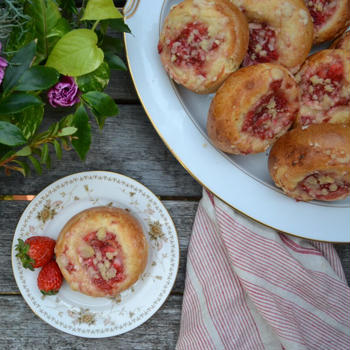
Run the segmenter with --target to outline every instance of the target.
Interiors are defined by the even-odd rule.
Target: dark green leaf
[[[91,91],[82,95],[82,99],[91,107],[97,119],[100,128],[102,128],[104,124],[105,119],[109,116],[113,116],[117,115],[119,111],[117,106],[113,99],[108,95],[104,93],[96,91]]]
[[[82,20],[99,20],[117,18],[122,18],[122,15],[114,5],[113,0],[89,0],[83,14]]]
[[[43,103],[41,99],[33,95],[25,93],[16,93],[12,94],[0,103],[0,115],[3,115],[17,113],[22,111],[30,107],[37,105],[42,105]]]
[[[0,121],[0,144],[2,144],[10,146],[18,146],[23,144],[27,142],[26,141],[20,129],[16,126],[10,123],[6,122]]]
[[[26,146],[24,147],[18,151],[16,153],[17,156],[27,156],[31,155],[32,152],[30,146]]]
[[[73,16],[78,14],[78,11],[75,4],[75,0],[57,0],[58,3],[63,12],[65,18],[66,17],[72,18]]]
[[[59,74],[54,68],[41,66],[35,66],[28,69],[22,76],[18,84],[15,88],[15,90],[20,91],[26,91],[43,90],[47,89],[57,83],[59,79]]]
[[[62,158],[62,149],[60,143],[55,139],[53,142],[54,147],[56,154],[56,155],[59,160]]]
[[[109,51],[118,53],[122,53],[123,49],[123,43],[121,39],[116,38],[106,35],[105,37],[104,35],[103,41],[101,46],[104,51]]]
[[[29,158],[33,165],[37,173],[40,175],[42,174],[42,168],[39,161],[34,157],[32,156],[27,157]]]
[[[61,17],[57,4],[52,0],[32,0],[29,7],[29,14],[32,18],[35,25],[35,35],[38,41],[37,44],[37,53],[36,62],[39,62],[44,59],[48,56],[48,46],[47,37],[50,32],[55,26],[58,21]]]
[[[58,122],[50,126],[50,128],[48,130],[48,137],[51,137],[56,136],[60,128],[60,126]]]
[[[44,113],[44,109],[43,105],[37,105],[30,107],[21,112],[14,115],[14,119],[15,119],[14,123],[21,129],[24,136],[27,140],[31,138],[36,132],[42,121]]]
[[[61,129],[68,126],[72,126],[73,118],[74,118],[73,114],[70,114],[66,116],[59,121],[59,125],[60,129]]]
[[[107,85],[109,81],[110,73],[109,67],[107,63],[103,62],[96,70],[88,74],[81,76],[77,78],[77,83],[79,87],[79,90],[83,92],[94,91],[103,91]]]
[[[72,139],[72,144],[79,156],[83,160],[85,160],[88,151],[90,147],[91,141],[91,127],[89,123],[89,117],[83,105],[80,105],[77,109],[74,115],[73,125],[77,128],[77,131]]]
[[[121,58],[111,52],[105,52],[105,59],[111,69],[127,71],[127,68],[125,64]]]
[[[46,163],[49,156],[49,148],[47,143],[45,143],[44,145],[43,143],[42,149],[40,162],[43,164],[45,164]]]
[[[6,69],[4,79],[2,83],[3,93],[5,97],[17,83],[23,74],[29,67],[35,55],[36,43],[32,41],[17,52],[9,63],[8,67]]]
[[[123,18],[120,18],[116,19],[109,19],[108,22],[110,26],[110,27],[119,32],[122,32],[131,33],[131,31],[129,27],[125,24]]]
[[[49,153],[48,153],[45,164],[46,164],[47,169],[50,169],[51,167],[51,157]]]
[[[25,176],[29,175],[30,173],[30,169],[27,163],[23,161],[21,161],[17,159],[13,161],[22,167],[21,168],[16,170],[19,171]],[[21,169],[23,170],[20,170]]]
[[[12,149],[14,148],[0,143],[0,162],[1,162],[7,159],[12,156],[12,155],[16,153],[16,151]]]

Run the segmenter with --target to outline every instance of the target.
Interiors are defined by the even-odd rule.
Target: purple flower
[[[5,73],[5,69],[8,65],[7,61],[4,58],[0,57],[0,86],[1,84]],[[2,46],[0,41],[0,51],[1,53]]]
[[[65,107],[72,106],[78,102],[79,102],[79,92],[78,87],[76,83],[72,77],[67,76],[63,76],[60,81],[49,90],[47,95],[50,103],[55,108],[59,106]]]

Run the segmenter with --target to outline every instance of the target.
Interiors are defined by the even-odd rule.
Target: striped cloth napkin
[[[350,289],[347,285],[340,261],[332,244],[310,241],[285,235],[251,221],[239,214],[208,192],[203,191],[203,197],[200,203],[195,220],[187,257],[187,271],[180,331],[176,349],[196,350],[217,349],[257,350],[294,349],[337,350],[350,349]]]

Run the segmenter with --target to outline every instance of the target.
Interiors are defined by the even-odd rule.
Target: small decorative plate
[[[70,334],[90,338],[100,338],[118,335],[134,329],[152,316],[164,302],[172,289],[177,273],[179,261],[179,248],[176,230],[170,215],[160,201],[152,192],[136,181],[120,174],[101,171],[94,171],[74,174],[61,179],[48,186],[33,199],[22,215],[16,229],[12,246],[12,266],[17,285],[24,298],[35,314],[54,327]],[[116,298],[93,298],[74,291],[64,282],[58,294],[54,296],[43,296],[37,286],[37,276],[40,269],[33,271],[23,268],[16,254],[15,246],[19,238],[24,239],[34,235],[44,235],[56,239],[63,226],[72,216],[85,209],[100,205],[115,206],[129,210],[142,224],[149,246],[148,262],[144,272],[135,284]]]

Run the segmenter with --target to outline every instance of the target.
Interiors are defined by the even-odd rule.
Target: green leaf
[[[8,95],[8,94],[17,83],[23,74],[29,67],[34,57],[36,48],[36,42],[32,41],[17,52],[9,63],[8,67],[6,69],[4,79],[2,83],[3,92],[4,96]]]
[[[34,157],[32,156],[27,157],[29,158],[33,165],[37,173],[40,175],[42,174],[42,168],[39,161]]]
[[[94,113],[97,117],[99,116],[104,117],[113,116],[117,115],[119,111],[117,106],[113,99],[108,95],[102,92],[95,91],[91,91],[82,95],[82,99],[93,109]],[[100,128],[102,128],[103,124],[99,123]]]
[[[62,149],[60,143],[55,139],[53,142],[54,147],[57,158],[60,160],[62,159]]]
[[[14,122],[21,130],[24,136],[27,140],[31,138],[36,132],[42,121],[44,113],[44,105],[35,105],[30,107],[29,107],[23,111],[14,115]]]
[[[46,163],[49,156],[49,148],[47,143],[44,143],[41,150],[42,150],[40,162],[43,164]]]
[[[69,136],[74,134],[77,130],[77,128],[72,126],[68,126],[70,127],[65,127],[62,129],[61,130],[57,135],[59,137]]]
[[[58,21],[61,17],[57,4],[52,0],[31,0],[28,10],[29,15],[32,17],[34,25],[35,35],[37,39],[37,55],[36,62],[39,62],[46,58],[48,54],[48,45],[47,38],[48,34],[55,26]]]
[[[18,164],[19,165],[20,165],[19,169],[17,166],[16,169],[17,171],[21,172],[23,176],[26,176],[30,174],[30,172],[31,172],[29,167],[27,163],[23,161],[21,161],[17,159],[13,161]]]
[[[48,33],[47,38],[48,46],[48,50],[50,53],[52,49],[56,44],[58,40],[71,30],[71,28],[68,22],[65,18],[60,18],[53,29]]]
[[[116,55],[111,52],[105,52],[105,59],[111,69],[127,71],[127,67],[123,61],[120,57]]]
[[[81,76],[77,78],[77,83],[80,91],[84,92],[93,91],[91,90],[99,91],[103,91],[104,89],[107,85],[109,81],[110,74],[110,70],[108,64],[104,62],[102,62],[102,64],[94,71],[88,74]]]
[[[118,53],[122,53],[124,45],[123,44],[122,40],[106,35],[105,37],[104,35],[103,41],[101,46],[104,51],[104,52],[109,51]]]
[[[123,18],[120,18],[116,19],[112,19],[108,20],[108,25],[109,23],[110,27],[119,32],[122,32],[131,33],[131,31],[129,27],[124,23],[124,19]]]
[[[0,121],[0,144],[2,144],[10,146],[18,146],[23,144],[27,142],[26,141],[20,129],[16,126],[10,123],[6,122]]]
[[[63,75],[74,76],[80,76],[91,72],[98,68],[103,61],[104,55],[102,50],[96,46],[98,39],[96,33],[88,29],[75,29],[66,34],[60,39],[52,50],[45,65],[54,68]]]
[[[20,91],[26,91],[43,90],[47,89],[57,83],[59,79],[59,74],[54,68],[41,66],[35,66],[28,69],[22,76],[18,84],[15,88],[15,90]]]
[[[113,0],[89,0],[83,15],[82,20],[100,20],[117,18],[121,18],[123,17],[116,7],[114,5]]]
[[[89,121],[89,117],[83,105],[80,105],[77,109],[74,115],[73,124],[77,129],[77,131],[72,139],[72,144],[75,150],[78,154],[81,160],[85,160],[86,156],[91,144],[91,127]]]
[[[43,103],[41,99],[33,95],[25,93],[16,93],[12,94],[0,103],[0,115],[3,115],[17,113],[35,105],[42,105]]]
[[[27,156],[31,155],[32,151],[30,147],[31,146],[26,146],[24,147],[18,151],[16,153],[17,156]]]

